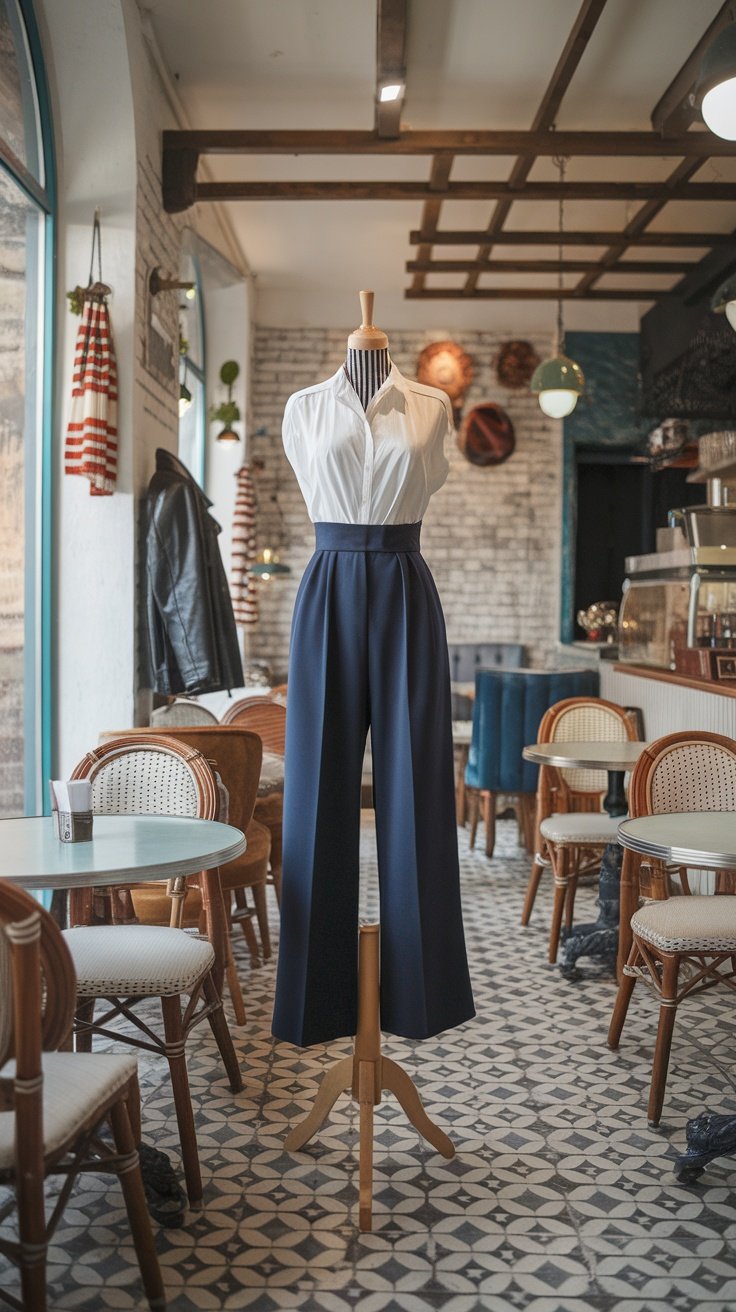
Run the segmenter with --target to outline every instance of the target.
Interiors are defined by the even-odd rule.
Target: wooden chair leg
[[[140,1268],[142,1281],[150,1309],[162,1309],[166,1307],[165,1293],[150,1221],[132,1127],[125,1101],[121,1100],[110,1109],[110,1120],[117,1153],[125,1159],[118,1171],[133,1240]],[[28,1304],[29,1308],[36,1305]]]
[[[474,849],[475,845],[479,815],[479,795],[476,789],[466,791],[469,825],[469,846],[470,850]]]
[[[39,1140],[32,1169],[25,1170],[16,1181],[16,1192],[18,1216],[18,1235],[20,1242],[20,1271],[23,1308],[31,1312],[47,1312],[47,1229],[45,1209],[44,1177],[42,1148]]]
[[[258,941],[252,921],[252,912],[248,910],[247,898],[245,889],[239,888],[234,891],[234,897],[238,913],[236,919],[240,923],[249,953],[252,968],[258,968],[261,964],[260,950]]]
[[[659,1020],[648,1105],[648,1124],[654,1127],[659,1124],[663,1105],[672,1039],[677,1007],[677,991],[679,967],[679,955],[673,954],[664,957]]]
[[[281,904],[281,890],[282,878],[281,861],[275,862],[272,853],[271,864],[271,878],[276,896],[277,904],[280,910]]]
[[[577,873],[573,870],[568,877],[568,884],[565,902],[564,918],[565,922],[565,928],[569,931],[572,927],[573,923],[574,907],[577,888]]]
[[[241,1091],[243,1087],[242,1076],[231,1036],[213,976],[211,972],[203,981],[203,990],[207,1003],[211,1005],[215,1004],[215,1008],[208,1017],[211,1029],[224,1064],[232,1092],[236,1093]]]
[[[182,1020],[181,999],[179,995],[161,997],[165,1039],[165,1050],[169,1066],[180,1141],[187,1193],[191,1205],[200,1204],[202,1196],[202,1184],[194,1119],[185,1054],[185,1041]]]
[[[268,960],[272,955],[267,905],[266,887],[265,882],[253,885],[252,890],[257,920],[261,941],[262,956],[264,960]]]
[[[555,963],[557,959],[565,903],[567,894],[569,859],[567,849],[550,844],[549,849],[554,877],[554,897],[548,956],[549,963]]]
[[[541,878],[545,867],[541,860],[535,858],[531,870],[523,907],[521,921],[522,926],[528,925],[534,905]]]
[[[486,838],[485,843],[485,853],[487,857],[492,858],[495,846],[496,822],[496,797],[495,793],[483,791],[482,795],[483,805],[483,817],[484,821]]]
[[[95,998],[78,998],[75,1007],[76,1019],[87,1024],[91,1023],[93,1019],[95,1006]],[[76,1052],[84,1052],[88,1053],[92,1051],[93,1033],[91,1029],[81,1031],[74,1034],[74,1048]]]
[[[246,1014],[239,976],[233,954],[231,933],[229,926],[226,943],[226,977],[228,989],[233,1007],[235,1022],[238,1026],[244,1026],[247,1022]]]
[[[620,978],[617,996],[609,1027],[607,1039],[608,1047],[614,1050],[618,1048],[629,1005],[636,982],[636,975],[623,973]],[[638,945],[634,942],[626,965],[632,968],[638,964],[639,958]]]

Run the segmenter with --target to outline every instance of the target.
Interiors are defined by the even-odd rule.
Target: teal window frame
[[[35,271],[41,289],[37,304],[42,321],[36,341],[42,345],[42,370],[40,375],[38,476],[32,489],[27,488],[27,508],[31,533],[26,545],[24,640],[24,732],[25,736],[24,803],[25,814],[50,813],[50,803],[46,781],[50,778],[53,755],[52,723],[53,703],[52,666],[53,616],[52,574],[53,520],[53,441],[56,232],[57,183],[53,122],[42,48],[32,0],[10,0],[11,21],[20,20],[18,47],[27,49],[38,114],[38,133],[43,171],[43,185],[0,140],[0,165],[33,205],[44,215],[44,227],[39,266]],[[29,689],[35,690],[36,696],[29,696]]]
[[[203,283],[199,258],[195,252],[189,252],[189,258],[193,265],[196,294],[192,307],[197,317],[198,338],[201,348],[201,360],[195,361],[187,354],[183,355],[180,362],[186,366],[186,373],[197,380],[201,388],[201,406],[197,418],[196,458],[190,472],[203,490],[207,471],[206,464],[207,402],[206,371],[206,336],[203,297]]]

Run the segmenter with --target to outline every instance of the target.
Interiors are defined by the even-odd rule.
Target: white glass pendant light
[[[736,23],[731,23],[720,32],[705,54],[698,79],[696,96],[700,99],[702,116],[707,127],[716,135],[727,140],[736,140]]]
[[[530,386],[532,391],[538,394],[539,404],[543,412],[551,418],[563,418],[574,410],[580,395],[584,392],[585,382],[583,372],[575,361],[564,354],[563,289],[562,261],[563,257],[564,203],[561,190],[559,200],[559,237],[558,306],[555,354],[540,364],[533,374]],[[559,156],[555,161],[559,168],[560,187],[564,183],[565,159]]]

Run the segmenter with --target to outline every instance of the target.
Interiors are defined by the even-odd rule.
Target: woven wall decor
[[[495,356],[494,363],[498,380],[501,385],[511,389],[521,389],[527,387],[537,366],[540,362],[539,357],[530,342],[523,340],[511,340],[502,345]]]
[[[450,399],[454,410],[461,409],[466,391],[474,377],[474,369],[472,359],[458,343],[449,340],[432,343],[423,349],[417,360],[417,380],[426,385],[435,387],[445,392]]]
[[[466,459],[472,464],[483,467],[500,465],[509,458],[515,448],[515,439],[514,428],[508,415],[502,407],[494,403],[487,402],[472,408],[465,417],[458,438],[458,445]]]

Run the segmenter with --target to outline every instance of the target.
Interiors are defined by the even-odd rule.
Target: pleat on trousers
[[[433,578],[419,551],[420,525],[352,525],[316,524],[316,550],[303,576],[294,609],[288,683],[285,773],[281,931],[273,1031],[276,1037],[303,1046],[355,1033],[357,1010],[357,942],[361,776],[367,731],[371,728],[381,921],[381,1028],[397,1035],[422,1039],[470,1019],[474,1013],[461,914],[454,794],[449,665],[444,619]]]

